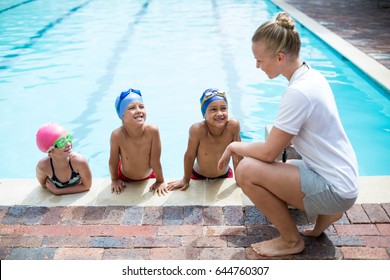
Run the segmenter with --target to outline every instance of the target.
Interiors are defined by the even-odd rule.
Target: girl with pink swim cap
[[[54,122],[43,124],[38,130],[36,136],[36,142],[39,149],[43,152],[49,155],[39,161],[36,168],[36,176],[40,184],[54,194],[58,195],[76,193],[87,191],[90,189],[92,182],[92,176],[88,161],[80,154],[72,152],[72,144],[73,136],[67,132],[65,128]]]

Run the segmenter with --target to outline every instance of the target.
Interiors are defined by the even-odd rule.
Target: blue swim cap
[[[228,105],[228,103],[225,92],[215,88],[209,88],[203,92],[202,96],[200,99],[200,104],[203,117],[204,116],[207,108],[210,103],[217,100],[224,100]]]
[[[142,96],[140,90],[136,90],[131,88],[127,91],[123,92],[116,98],[115,105],[117,113],[119,118],[122,119],[124,113],[126,109],[129,104],[136,101],[144,103],[143,102]]]

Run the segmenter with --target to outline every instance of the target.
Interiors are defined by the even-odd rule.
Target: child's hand
[[[53,193],[55,193],[56,189],[56,187],[53,183],[48,177],[46,180],[46,185],[44,186],[45,188]]]
[[[123,189],[126,185],[125,184],[122,180],[118,179],[117,180],[113,180],[111,184],[111,187],[112,193],[120,194],[123,190]]]
[[[149,191],[153,191],[154,196],[157,192],[158,196],[164,195],[168,193],[167,187],[164,182],[157,182],[157,181],[150,187]]]
[[[170,191],[177,189],[181,189],[179,190],[184,191],[189,187],[189,181],[184,179],[183,179],[172,182],[169,182],[168,185],[167,189]]]

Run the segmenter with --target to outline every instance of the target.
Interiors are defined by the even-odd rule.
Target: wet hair
[[[275,20],[271,20],[264,23],[256,30],[252,38],[252,43],[261,41],[265,43],[269,51],[274,55],[278,54],[280,52],[287,54],[294,58],[299,57],[301,43],[299,34],[295,28],[295,23],[291,17],[287,13],[283,12],[279,12],[276,17]]]

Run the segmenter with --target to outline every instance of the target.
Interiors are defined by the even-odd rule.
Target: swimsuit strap
[[[71,163],[71,161],[69,158],[69,164],[72,172],[71,179],[72,179],[77,176],[79,176],[79,172],[78,174],[76,171],[75,172]]]
[[[69,163],[72,173],[74,173],[75,172],[72,166],[71,161],[69,158]]]
[[[50,163],[52,171],[52,180],[58,181],[58,179],[55,174],[54,166],[53,165],[52,159],[50,156]]]
[[[59,180],[56,176],[55,174],[54,167],[51,156],[50,158],[50,162],[52,170],[52,177],[50,178],[54,185],[56,185],[56,187],[61,188],[74,185],[78,183],[80,180],[81,179],[79,173],[75,172],[69,158],[69,165],[71,169],[71,175],[70,180],[64,183]]]

